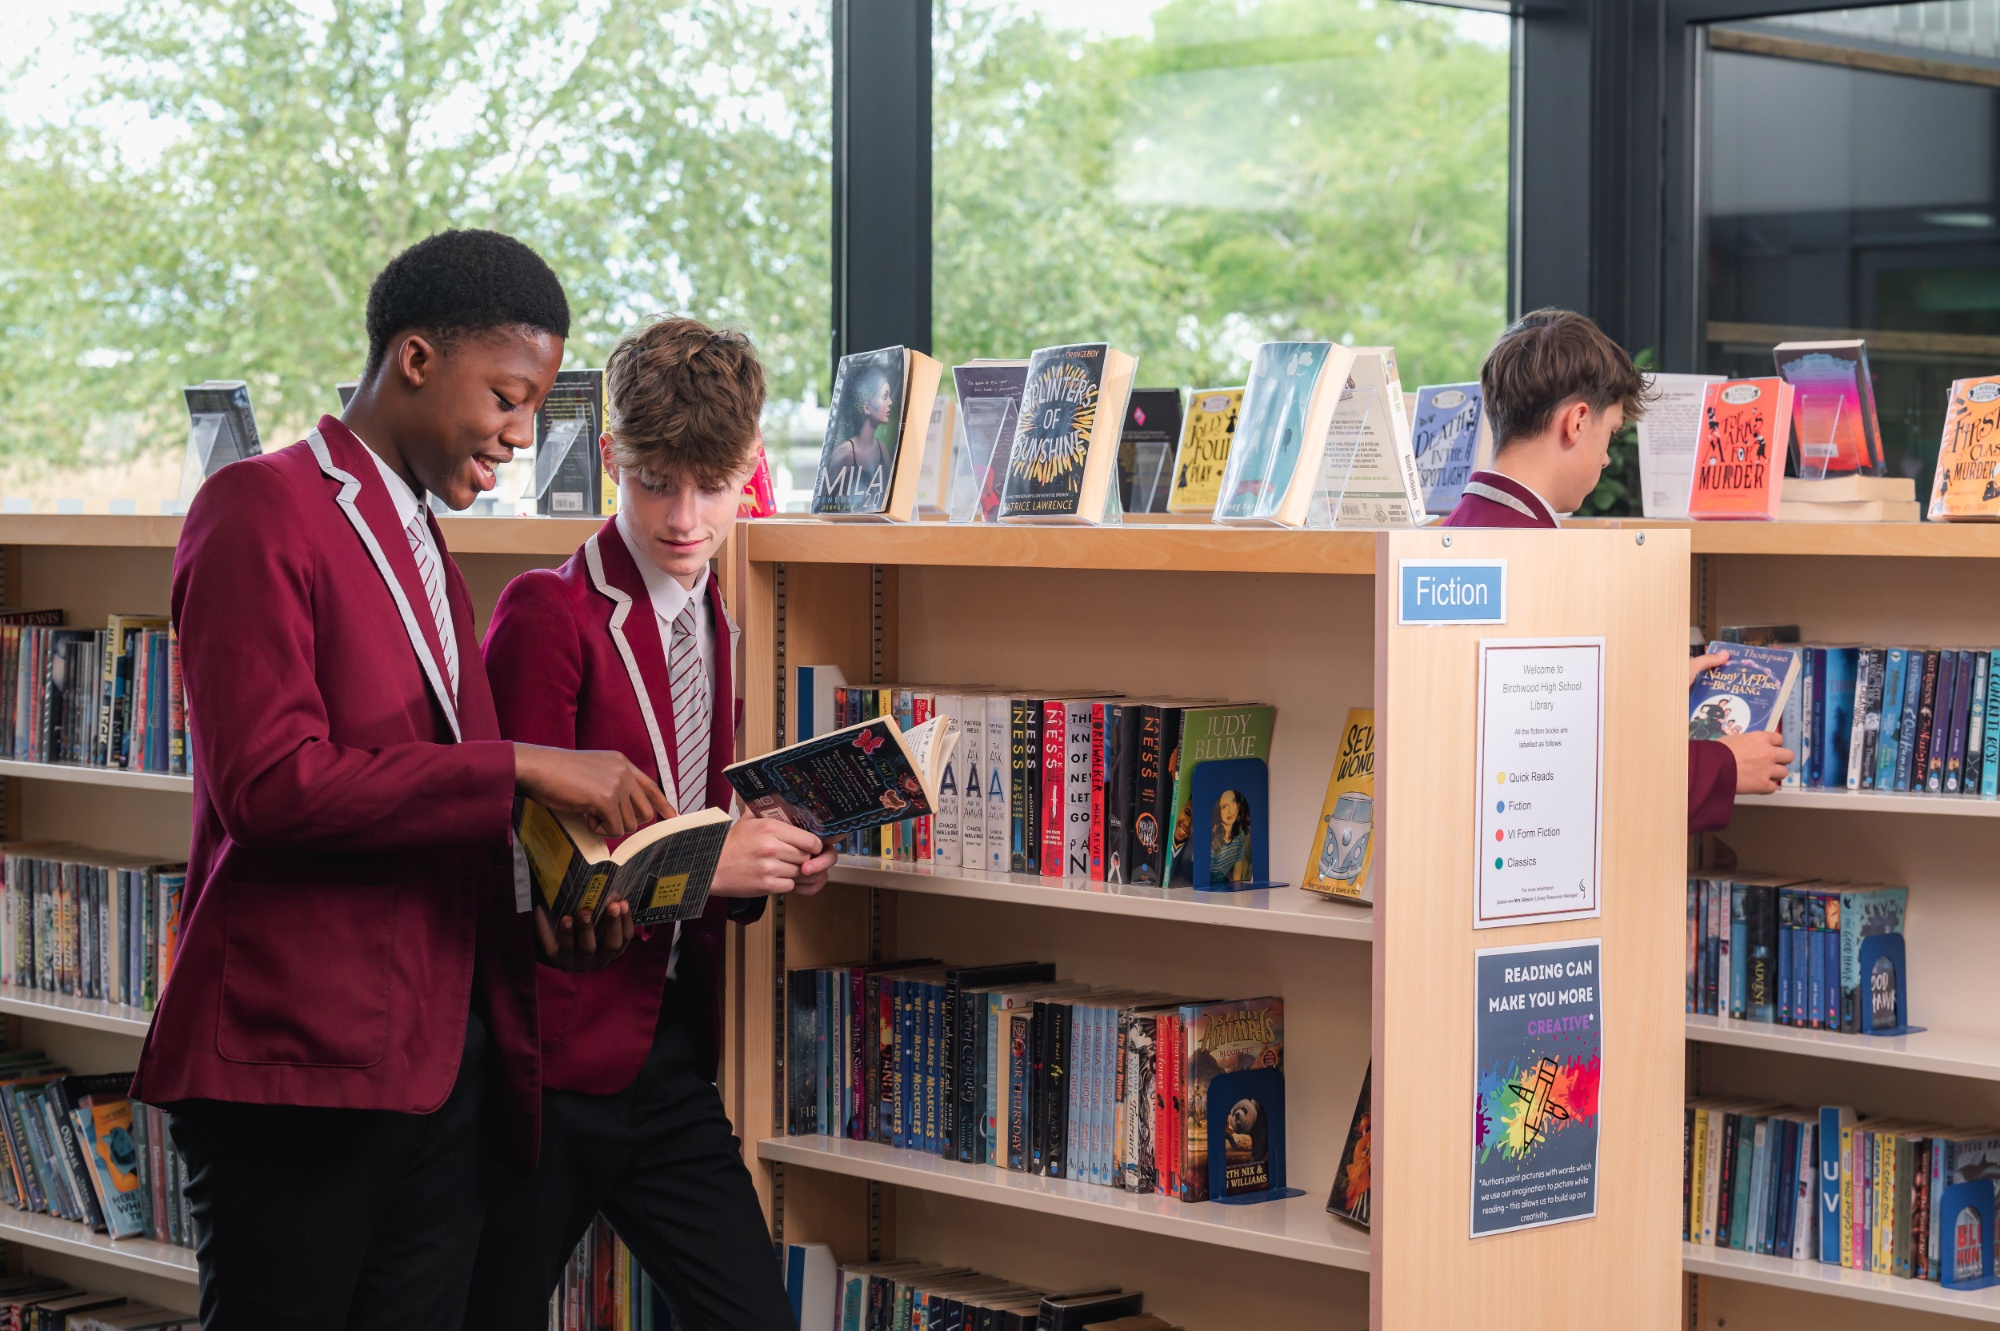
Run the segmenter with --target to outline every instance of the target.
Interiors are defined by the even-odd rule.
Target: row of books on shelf
[[[877,717],[891,717],[905,733],[940,722],[936,767],[903,794],[931,811],[849,836],[847,851],[935,869],[972,869],[1125,884],[1218,887],[1269,882],[1270,760],[1277,709],[1269,705],[1076,692],[1055,698],[1031,691],[847,683],[835,666],[795,668],[793,732],[804,740],[834,736]],[[1370,901],[1373,764],[1373,711],[1357,708],[1347,715],[1323,809],[1310,843],[1300,885],[1324,895],[1354,901]],[[831,809],[842,793],[817,774],[817,759],[807,754],[787,783]]]
[[[201,1321],[197,1314],[172,1311],[120,1295],[82,1290],[52,1276],[30,1274],[0,1278],[0,1326],[15,1331],[197,1331]]]
[[[0,843],[0,982],[62,995],[120,1003],[150,1012],[167,981],[177,948],[179,908],[186,880],[186,865],[44,842]]]
[[[548,1331],[672,1331],[675,1324],[664,1294],[647,1275],[608,1221],[601,1216],[595,1218],[566,1263],[559,1285],[550,1298]]]
[[[1784,784],[1796,788],[1911,793],[1985,799],[2000,798],[2000,724],[1987,724],[1989,715],[2000,721],[2000,673],[1992,669],[1992,650],[1801,643],[1797,626],[1762,625],[1724,628],[1710,650],[1728,650],[1734,658],[1724,670],[1704,673],[1691,693],[1690,737],[1700,739],[1759,729],[1778,729],[1795,755]]]
[[[129,1099],[131,1072],[75,1076],[37,1050],[0,1054],[0,1199],[15,1209],[83,1224],[116,1240],[141,1238],[192,1248],[192,1220],[183,1191],[182,1168],[162,1110]]]
[[[63,611],[0,611],[0,743],[0,758],[179,774],[191,771],[177,637],[166,616],[113,614],[102,631],[63,627]]]
[[[1213,1141],[1223,1142],[1222,1196],[1265,1192],[1283,1186],[1283,1000],[1275,996],[1223,1001],[1091,986],[1059,979],[1051,962],[953,968],[922,960],[797,970],[788,974],[788,1130],[795,1135],[817,1134],[871,1141],[968,1163],[1194,1201],[1211,1198]],[[1219,1078],[1227,1100],[1218,1123],[1210,1090]],[[1249,1071],[1271,1074],[1240,1085],[1226,1079]]]
[[[801,1331],[1180,1331],[1167,1320],[1144,1311],[1144,1294],[1104,1283],[1053,1291],[967,1268],[908,1259],[839,1265],[827,1244],[788,1244],[783,1251],[786,1284]]]
[[[2000,1133],[1897,1119],[1859,1120],[1849,1108],[1830,1106],[1812,1110],[1761,1102],[1690,1099],[1684,1115],[1683,1233],[1687,1241],[1707,1246],[1799,1259],[1903,1278],[1941,1282],[1955,1266],[1963,1277],[1961,1216],[1943,1212],[1948,1190],[1955,1185],[2000,1179]],[[1972,1267],[1979,1268],[1984,1254],[1973,1252]]]
[[[1693,1013],[1847,1033],[1887,1032],[1908,1024],[1899,1008],[1906,984],[1901,943],[1909,896],[1906,888],[1825,883],[1807,877],[1733,874],[1687,879],[1686,1011]]]

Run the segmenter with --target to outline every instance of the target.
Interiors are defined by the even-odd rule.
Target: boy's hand
[[[636,932],[627,902],[614,903],[594,920],[588,911],[575,916],[566,916],[552,924],[544,908],[538,904],[534,910],[535,926],[543,960],[558,969],[579,972],[601,969],[622,954]]]
[[[1775,792],[1781,787],[1787,768],[1794,758],[1793,752],[1783,747],[1780,735],[1774,732],[1758,731],[1750,733],[1726,736],[1719,741],[1729,748],[1736,761],[1737,775],[1736,791],[1740,795],[1767,795]]]
[[[621,754],[614,751],[582,751],[515,743],[516,785],[522,791],[554,811],[581,813],[592,831],[603,837],[623,837],[657,819],[673,817],[675,810],[654,781]]]
[[[750,897],[802,892],[809,894],[823,886],[834,857],[813,834],[779,820],[754,817],[740,818],[730,829],[710,887],[711,896]]]
[[[1689,663],[1689,688],[1692,689],[1699,676],[1708,670],[1726,665],[1732,657],[1728,651],[1721,651],[1690,658]]]

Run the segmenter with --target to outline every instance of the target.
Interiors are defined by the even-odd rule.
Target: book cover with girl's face
[[[836,373],[824,445],[812,503],[814,514],[861,514],[881,512],[886,509],[901,431],[907,358],[902,346],[842,357]]]

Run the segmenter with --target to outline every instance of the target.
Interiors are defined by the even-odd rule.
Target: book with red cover
[[[738,517],[752,519],[773,517],[777,512],[774,488],[766,455],[760,440],[756,466],[739,497]]]
[[[1067,707],[1063,700],[1044,700],[1041,733],[1041,780],[1038,820],[1039,871],[1041,876],[1061,878],[1064,874],[1064,820],[1067,753]]]
[[[1775,520],[1778,513],[1785,454],[1791,430],[1792,386],[1779,378],[1722,381],[1708,385],[1704,391],[1700,435],[1689,503],[1689,517],[1698,520],[1734,519]]]

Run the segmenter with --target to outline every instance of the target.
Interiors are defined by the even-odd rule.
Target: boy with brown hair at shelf
[[[616,962],[588,976],[540,970],[544,1149],[529,1178],[497,1171],[464,1331],[540,1331],[565,1264],[596,1213],[609,1220],[690,1331],[792,1331],[794,1323],[764,1217],[713,1079],[720,1047],[722,950],[727,921],[755,921],[768,895],[819,890],[835,855],[811,834],[774,820],[743,818],[731,828],[701,918],[643,935]],[[758,459],[765,376],[747,337],[671,317],[624,338],[606,363],[607,425],[599,446],[619,509],[561,568],[523,573],[502,593],[484,646],[504,734],[543,745],[616,748],[657,778],[683,812],[728,805],[738,711],[733,663],[736,633],[709,564],[736,517],[738,498]]]
[[[1491,470],[1473,471],[1458,505],[1441,525],[1471,527],[1554,528],[1590,494],[1609,461],[1609,441],[1628,419],[1637,419],[1645,407],[1644,380],[1625,351],[1584,314],[1549,307],[1529,313],[1507,329],[1489,352],[1479,375],[1495,442]],[[1716,741],[1689,741],[1689,832],[1718,831],[1730,823],[1737,794],[1770,794],[1780,787],[1793,756],[1775,733],[1754,732]],[[1727,652],[1693,658],[1689,663],[1689,687],[1701,672],[1727,662]]]
[[[175,552],[172,595],[193,743],[193,825],[178,957],[141,1055],[131,1094],[166,1108],[188,1178],[205,1331],[449,1331],[459,1325],[482,1224],[487,1145],[499,1137],[530,1160],[538,1134],[534,934],[516,903],[509,825],[516,792],[583,816],[607,833],[629,832],[669,807],[658,787],[623,755],[505,741],[473,636],[473,604],[424,495],[461,510],[494,484],[496,468],[532,442],[532,420],[559,367],[570,316],[561,283],[533,250],[493,231],[446,231],[408,248],[389,262],[368,293],[366,373],[341,420],[326,415],[301,443],[226,466],[199,489]],[[558,958],[570,964],[623,946],[629,911],[571,923]]]

